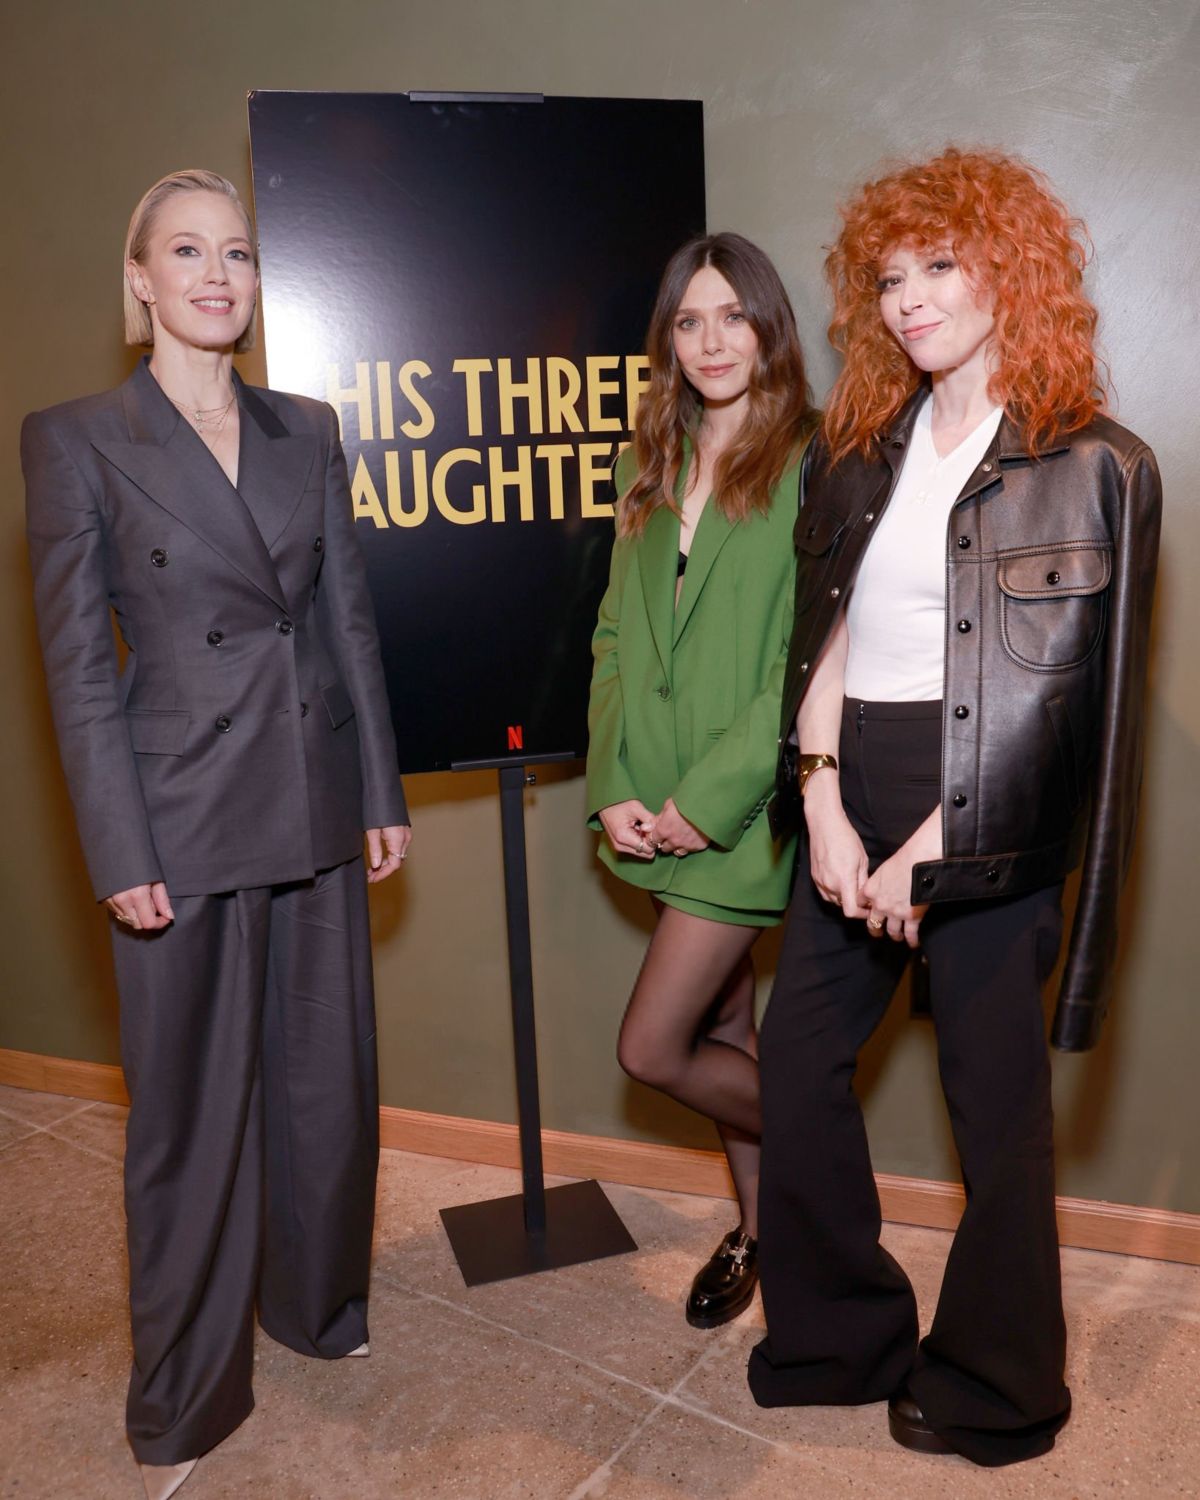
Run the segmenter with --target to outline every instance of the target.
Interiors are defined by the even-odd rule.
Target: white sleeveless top
[[[1003,414],[996,406],[954,450],[939,460],[931,433],[932,395],[920,407],[892,497],[867,547],[847,604],[849,648],[845,672],[845,696],[870,701],[934,701],[942,697],[944,669],[947,524],[956,499],[993,439]]]

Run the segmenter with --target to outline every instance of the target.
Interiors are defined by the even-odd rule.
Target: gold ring
[[[882,920],[872,917],[868,919],[868,926],[877,931],[883,929],[886,923]]]

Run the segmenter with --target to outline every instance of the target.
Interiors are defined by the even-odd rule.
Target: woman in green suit
[[[640,402],[634,443],[615,466],[619,503],[610,582],[598,613],[589,717],[588,800],[590,825],[604,832],[599,857],[617,876],[651,893],[658,921],[623,1021],[617,1054],[625,1071],[715,1120],[723,1141],[740,1203],[741,1220],[697,1275],[686,1306],[689,1323],[707,1328],[727,1321],[748,1305],[756,1282],[757,1191],[761,1124],[751,949],[761,929],[779,922],[789,896],[795,845],[773,841],[764,811],[773,784],[782,684],[791,627],[799,463],[815,421],[792,309],[779,276],[764,253],[740,235],[725,233],[693,240],[678,251],[665,270],[646,339],[652,379]]]

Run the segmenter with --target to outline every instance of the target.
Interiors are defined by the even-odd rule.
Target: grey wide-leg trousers
[[[302,1355],[339,1358],[368,1339],[366,1313],[378,1146],[378,1109],[374,1013],[366,890],[361,858],[303,882],[172,900],[176,921],[158,934],[114,927],[114,952],[121,1007],[122,1060],[131,1098],[125,1165],[133,1361],[127,1408],[129,1439],[139,1462],[170,1465],[197,1456],[224,1439],[250,1413],[254,1311],[268,1334]]]

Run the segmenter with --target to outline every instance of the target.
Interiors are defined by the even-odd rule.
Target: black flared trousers
[[[250,1413],[254,1313],[271,1337],[304,1355],[340,1358],[368,1339],[366,1313],[378,1150],[378,1109],[374,1015],[366,885],[361,858],[296,884],[174,899],[175,923],[157,934],[114,929],[123,1063],[131,1098],[124,1162],[134,1360],[126,1410],[130,1443],[139,1462],[169,1465],[197,1456],[225,1438]]]
[[[875,937],[816,894],[803,851],[774,986],[760,1038],[764,1130],[760,1204],[760,1270],[768,1334],[749,1358],[750,1389],[760,1405],[853,1404],[885,1400],[906,1381],[930,1423],[956,1451],[982,1465],[1000,1465],[1045,1453],[1070,1412],[1055,1211],[1050,1072],[1041,995],[1062,940],[1061,884],[1020,897],[934,905],[922,922],[941,1080],[963,1173],[967,1207],[952,1243],[932,1329],[919,1345],[915,1297],[904,1271],[879,1243],[881,1217],[862,1114],[853,1086],[857,1057],[887,1009],[910,955],[906,945]],[[845,810],[863,840],[873,869],[900,846],[940,800],[941,705],[846,702],[839,755]]]

